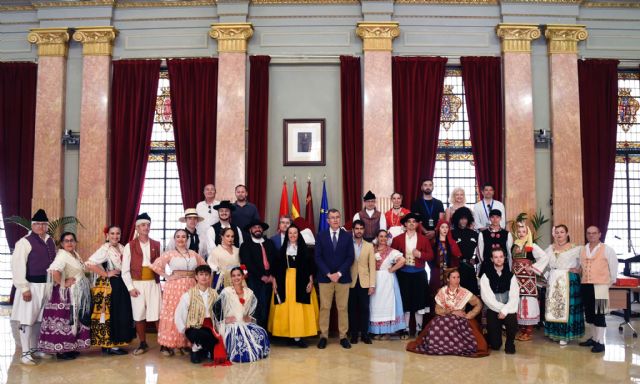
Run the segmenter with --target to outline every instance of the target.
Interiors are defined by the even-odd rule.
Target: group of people
[[[617,261],[614,250],[600,242],[600,231],[595,226],[587,229],[588,244],[583,247],[570,244],[567,226],[561,224],[553,227],[554,242],[544,252],[533,240],[533,233],[524,222],[516,222],[511,230],[505,229],[504,206],[493,198],[494,188],[489,184],[482,186],[483,198],[471,209],[467,208],[463,189],[454,189],[447,210],[441,201],[433,197],[433,180],[422,181],[421,195],[408,210],[402,206],[402,196],[395,192],[391,197],[393,207],[383,215],[376,207],[376,196],[370,190],[363,198],[363,209],[354,215],[347,232],[340,211],[331,208],[327,215],[329,229],[313,235],[301,218],[279,217],[277,234],[269,238],[264,235],[270,226],[260,220],[256,206],[247,201],[246,186],[236,186],[236,202],[215,200],[215,185],[204,186],[204,200],[186,211],[180,219],[186,228],[177,230],[163,253],[160,242],[149,238],[151,219],[145,212],[136,217],[134,238],[123,246],[121,229],[116,224],[105,229],[105,242],[85,262],[76,251],[76,235],[65,231],[57,245],[47,233],[48,219],[42,209],[32,217],[31,232],[16,243],[11,265],[16,292],[11,319],[19,322],[23,364],[31,364],[55,354],[59,359],[75,359],[80,351],[96,345],[109,355],[127,355],[125,348],[136,336],[140,344],[131,352],[138,356],[150,349],[146,341],[147,323],[155,323],[162,356],[189,354],[192,363],[224,364],[255,361],[269,356],[271,336],[287,338],[291,346],[308,348],[305,338],[319,336],[318,349],[327,348],[331,308],[335,299],[340,345],[347,350],[355,343],[418,336],[406,346],[410,352],[438,355],[485,356],[503,346],[502,331],[506,329],[505,353],[515,353],[515,340],[529,341],[544,308],[545,335],[563,345],[584,335],[585,319],[591,333],[589,339],[581,344],[596,352],[604,351],[604,317],[608,309],[608,289],[617,277]],[[481,325],[486,318],[486,336]]]

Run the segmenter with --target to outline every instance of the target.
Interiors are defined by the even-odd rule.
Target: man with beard
[[[247,276],[247,285],[253,292],[257,299],[257,305],[254,316],[258,325],[266,329],[267,326],[269,310],[273,289],[276,283],[275,278],[271,272],[271,265],[274,261],[276,254],[275,246],[271,240],[264,238],[264,232],[270,227],[259,220],[253,220],[243,229],[250,234],[250,238],[242,244],[239,251],[241,263],[246,266]]]
[[[434,185],[432,179],[426,179],[422,181],[421,186],[422,196],[417,199],[412,205],[411,211],[420,215],[422,227],[421,232],[430,240],[434,238],[435,234],[435,226],[440,219],[444,217],[445,210],[442,202],[432,196]]]
[[[243,242],[243,231],[237,226],[235,222],[231,223],[231,214],[235,209],[235,205],[231,204],[229,200],[224,200],[212,207],[218,211],[219,221],[211,226],[209,228],[206,233],[206,239],[208,254],[212,253],[215,247],[221,244],[221,233],[223,228],[232,228],[234,232],[234,245],[238,249]]]
[[[256,206],[247,200],[247,187],[241,184],[236,186],[235,191],[236,201],[234,204],[235,208],[232,212],[232,220],[234,224],[243,229],[250,223],[255,220],[260,220],[260,216]],[[245,231],[245,237],[249,237],[249,233]]]
[[[365,231],[365,223],[361,220],[357,220],[353,222],[352,234],[353,238],[354,256],[355,260],[351,268],[352,281],[350,287],[348,305],[349,330],[352,344],[358,344],[358,333],[365,344],[371,344],[372,342],[369,336],[369,307],[370,303],[369,296],[374,295],[377,274],[376,271],[376,260],[373,245],[363,239]]]

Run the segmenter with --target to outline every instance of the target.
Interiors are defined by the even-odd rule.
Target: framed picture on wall
[[[284,166],[325,166],[325,119],[284,119],[283,146],[283,152]]]

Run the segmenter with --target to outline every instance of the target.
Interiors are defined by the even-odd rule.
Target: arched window
[[[170,89],[168,72],[162,71],[160,75],[153,129],[151,139],[151,146],[145,178],[140,210],[149,214],[152,220],[150,237],[161,242],[163,250],[173,236],[174,231],[182,226],[177,219],[183,215],[182,199],[177,166],[173,124],[171,112]]]
[[[632,252],[629,239],[636,248],[636,252],[640,252],[640,117],[638,116],[640,107],[640,74],[636,71],[621,71],[618,75],[618,118],[616,162],[612,202],[606,242],[615,248],[617,253]]]
[[[445,206],[449,206],[449,199],[451,192],[454,188],[460,187],[464,189],[468,204],[473,204],[476,199],[476,181],[470,137],[465,98],[461,69],[449,67],[446,71],[444,82],[444,89],[442,101],[439,136],[434,175],[434,196],[443,201]]]

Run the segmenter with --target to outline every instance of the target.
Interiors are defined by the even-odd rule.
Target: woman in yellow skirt
[[[301,338],[318,335],[318,321],[319,313],[317,296],[314,287],[315,263],[301,235],[298,227],[292,225],[288,229],[279,255],[271,267],[273,274],[276,278],[277,287],[273,295],[273,302],[270,308],[268,324],[268,330],[274,336],[291,338],[290,344],[304,349],[309,345]]]

